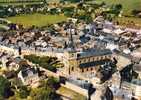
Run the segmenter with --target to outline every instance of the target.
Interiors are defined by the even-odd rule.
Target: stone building
[[[100,66],[111,61],[112,53],[109,49],[102,49],[104,50],[96,49],[89,49],[91,50],[86,50],[79,52],[74,51],[76,50],[71,50],[64,53],[64,63],[66,67],[65,69],[66,73],[70,74],[75,72],[78,73],[76,72],[83,73],[94,73],[98,70]]]
[[[132,97],[136,98],[137,100],[141,100],[138,98],[141,98],[141,81],[138,79],[134,79],[130,82],[123,82],[121,88],[121,89],[126,91],[127,92],[132,95]]]
[[[33,85],[39,82],[40,78],[39,79],[39,74],[37,68],[25,68],[27,69],[20,70],[20,72],[18,74],[18,78],[20,78],[23,84],[26,85]]]

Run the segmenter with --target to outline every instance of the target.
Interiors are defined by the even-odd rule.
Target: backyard
[[[46,15],[37,13],[35,14],[29,14],[19,15],[12,17],[8,17],[7,20],[11,21],[13,23],[21,24],[25,27],[30,27],[28,26],[34,25],[40,27],[45,26],[49,24],[52,24],[57,23],[63,21],[64,21],[68,18],[62,15]]]

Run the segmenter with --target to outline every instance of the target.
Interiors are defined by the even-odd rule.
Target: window
[[[71,70],[74,71],[74,67],[72,67]]]
[[[88,58],[88,62],[92,61],[90,60],[92,59]]]
[[[82,69],[82,72],[84,72],[84,69]]]
[[[93,60],[93,56],[91,59],[91,63]]]
[[[105,59],[108,59],[108,56],[105,56]]]
[[[84,62],[85,64],[86,60],[85,58],[83,62]]]
[[[93,61],[95,61],[95,57],[94,56]]]

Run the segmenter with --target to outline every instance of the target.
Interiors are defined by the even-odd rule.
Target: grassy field
[[[141,0],[96,0],[97,4],[98,3],[104,2],[109,5],[116,4],[122,4],[123,8],[123,15],[131,16],[132,10],[136,10],[134,9],[139,10],[141,10]],[[125,26],[129,26],[126,24],[129,24],[127,23],[133,21],[137,27],[141,27],[141,18],[129,17],[119,17],[115,19],[119,21],[121,25]]]
[[[39,2],[44,0],[0,0],[0,2]]]
[[[0,5],[16,5],[14,6],[21,5],[29,5],[38,4],[42,4],[42,2],[26,2],[22,3],[21,1],[20,3],[16,2],[18,3],[14,2],[12,3],[0,3]]]
[[[141,10],[141,0],[95,0],[98,2],[102,2],[103,1],[108,4],[122,4],[123,6],[123,13],[126,14],[130,14],[132,10],[136,9]]]
[[[6,18],[8,19],[8,20],[14,23],[21,24],[25,26],[23,27],[28,27],[32,25],[34,25],[40,27],[45,26],[49,24],[52,24],[57,23],[63,21],[64,21],[68,18],[62,15],[46,15],[35,13],[37,14],[30,14],[24,15],[20,15],[13,17]]]
[[[27,5],[36,4],[43,3],[43,0],[0,0],[0,5]]]
[[[134,28],[138,28],[141,27],[141,18],[131,17],[119,17],[115,19],[118,21],[119,21],[120,25],[127,26],[129,26],[130,21],[131,22],[134,22],[135,24],[136,25],[131,25],[130,27]]]
[[[8,26],[0,24],[0,30],[8,30],[10,28]]]

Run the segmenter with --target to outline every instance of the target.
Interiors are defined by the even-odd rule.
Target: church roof
[[[89,50],[88,50],[81,52],[77,54],[77,59],[83,58],[86,57],[97,56],[101,56],[108,55],[112,54],[111,50],[107,49],[99,50],[101,49],[91,49]]]
[[[104,65],[106,63],[111,61],[109,60],[102,60],[98,61],[95,61],[91,62],[83,63],[78,66],[81,68],[92,67],[100,65]]]

